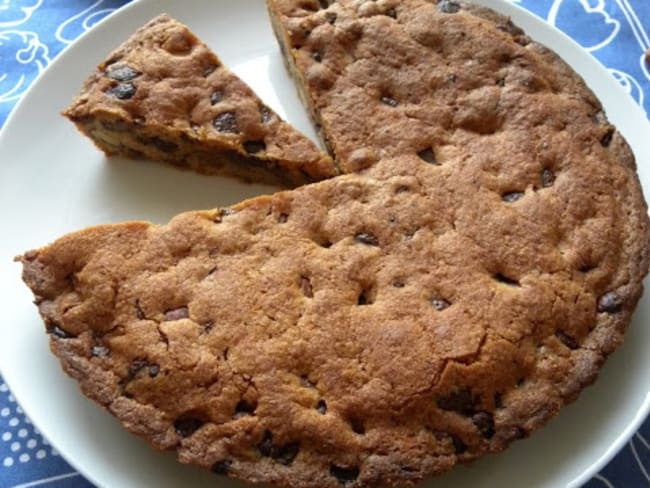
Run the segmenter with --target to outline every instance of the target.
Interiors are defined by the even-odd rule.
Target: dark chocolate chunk
[[[150,364],[148,368],[148,373],[151,378],[155,378],[159,373],[160,372],[160,368],[158,364]]]
[[[613,138],[615,131],[614,127],[610,127],[604,135],[600,138],[600,142],[603,147],[608,147],[610,144]]]
[[[487,412],[482,411],[475,413],[472,417],[472,421],[479,431],[484,438],[489,439],[494,436],[494,421],[492,415]]]
[[[178,320],[189,317],[189,313],[188,309],[185,305],[184,307],[180,307],[175,309],[167,310],[165,313],[165,321],[173,321]]]
[[[222,222],[224,217],[235,214],[236,212],[235,210],[228,208],[221,208],[220,210],[219,208],[212,220],[216,223],[220,223]]]
[[[170,153],[174,152],[178,149],[178,145],[175,143],[170,141],[166,141],[157,137],[155,137],[150,140],[151,144],[162,152],[166,153]]]
[[[385,13],[385,15],[394,19],[397,19],[397,13],[395,9],[396,8],[389,8]]]
[[[59,325],[55,324],[54,324],[50,327],[49,332],[52,336],[62,339],[66,339],[72,337],[69,333],[62,329]]]
[[[506,285],[513,286],[520,286],[519,282],[516,280],[508,277],[501,273],[497,273],[493,276],[495,280]]]
[[[378,246],[379,244],[377,237],[371,233],[363,232],[355,234],[355,241],[364,244],[371,246]]]
[[[109,356],[110,352],[109,348],[103,345],[96,345],[92,347],[92,356],[95,357],[104,357]]]
[[[382,96],[380,99],[381,102],[391,107],[397,107],[399,103],[394,98],[387,96]]]
[[[439,11],[445,13],[450,14],[457,13],[461,8],[459,3],[455,1],[451,0],[440,0],[437,7]]]
[[[304,296],[310,298],[314,297],[313,293],[313,289],[310,280],[306,277],[305,276],[301,276],[300,285],[301,290]]]
[[[213,464],[211,468],[211,472],[218,475],[224,475],[222,476],[228,475],[232,462],[229,460],[222,460],[224,461],[219,461]]]
[[[432,148],[427,148],[417,153],[419,154],[417,155],[424,161],[430,164],[437,164],[436,158]]]
[[[325,17],[328,23],[332,25],[336,22],[337,18],[337,16],[335,13],[331,12],[327,12]]]
[[[610,291],[612,292],[608,292],[599,298],[598,302],[597,307],[598,312],[610,313],[614,313],[619,311],[622,305],[622,300],[616,292]]]
[[[177,434],[182,437],[187,437],[191,435],[199,429],[205,422],[197,418],[193,417],[182,417],[174,422],[174,427]]]
[[[578,345],[574,339],[566,334],[562,331],[556,331],[555,335],[564,345],[570,349],[574,350],[578,348]]]
[[[247,416],[252,416],[255,412],[256,406],[249,403],[245,400],[240,400],[236,406],[233,414],[233,418],[236,419]]]
[[[210,101],[212,105],[215,105],[223,100],[224,96],[223,91],[220,90],[216,90],[211,94]]]
[[[107,77],[120,82],[129,81],[139,76],[142,73],[140,73],[129,66],[125,64],[116,64],[111,65],[106,68],[105,73]]]
[[[333,464],[330,467],[330,474],[337,479],[340,484],[345,485],[354,482],[358,477],[360,472],[358,467],[343,467]]]
[[[551,187],[553,185],[555,178],[555,176],[551,169],[545,168],[541,173],[541,178],[542,186],[545,188]]]
[[[266,457],[270,457],[273,452],[273,444],[272,440],[273,438],[272,434],[269,430],[265,430],[262,440],[256,446],[258,451],[261,456]]]
[[[474,410],[473,397],[471,391],[467,386],[444,397],[438,398],[437,403],[438,407],[444,410],[453,411],[466,415],[471,415]]]
[[[135,95],[136,91],[135,85],[131,83],[126,82],[124,83],[120,83],[106,91],[106,94],[121,100],[126,100],[131,98]]]
[[[502,201],[508,203],[512,203],[520,199],[524,196],[524,192],[508,192],[510,193],[503,194],[502,197]]]
[[[454,450],[456,454],[461,454],[465,452],[466,452],[467,448],[466,444],[458,437],[454,435],[451,436],[451,437]]]
[[[327,411],[327,406],[325,401],[320,399],[316,406],[316,410],[322,415],[324,415]]]
[[[272,112],[267,106],[263,105],[261,105],[259,109],[260,113],[260,119],[263,124],[267,123],[271,120],[272,116]]]
[[[145,315],[141,307],[139,299],[136,299],[134,307],[135,308],[136,318],[140,320],[145,319]]]
[[[266,149],[266,145],[264,141],[262,140],[258,140],[260,141],[246,141],[243,145],[246,152],[250,154],[255,154],[265,150]]]
[[[300,448],[299,444],[296,442],[290,442],[278,448],[273,454],[273,458],[281,464],[286,465],[291,465],[294,460],[297,456],[299,452]]]
[[[449,307],[450,305],[451,304],[447,301],[443,299],[439,298],[432,298],[431,300],[431,304],[433,308],[437,311],[441,311]]]
[[[142,358],[136,358],[131,361],[128,368],[128,374],[129,378],[135,377],[142,369],[148,365],[147,359]]]
[[[315,51],[311,53],[310,56],[313,60],[320,63],[322,61],[322,57],[321,54],[317,51]]]
[[[235,114],[232,112],[223,112],[215,117],[213,121],[213,126],[219,131],[225,133],[239,133],[239,129],[236,118]]]

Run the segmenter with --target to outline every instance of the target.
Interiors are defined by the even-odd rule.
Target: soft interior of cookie
[[[79,128],[92,139],[97,146],[108,155],[170,163],[176,166],[193,170],[201,174],[231,176],[244,181],[288,187],[296,187],[313,181],[312,177],[298,168],[281,167],[274,159],[256,157],[252,154],[242,154],[230,147],[220,147],[216,141],[209,143],[201,141],[200,128],[195,132],[186,131],[179,133],[158,131],[144,125],[117,119],[92,117],[86,117],[75,120]],[[244,144],[244,148],[249,147],[251,151],[262,152],[260,144]]]

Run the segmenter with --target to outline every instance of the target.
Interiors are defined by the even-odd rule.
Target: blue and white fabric
[[[80,35],[129,0],[0,0],[0,128],[14,106],[35,79],[60,52]],[[532,12],[566,33],[597,58],[621,84],[646,114],[650,114],[650,67],[644,63],[644,53],[650,46],[650,0],[507,0]],[[93,486],[67,464],[25,416],[0,376],[0,488],[44,487],[49,488],[85,488]],[[650,488],[650,419],[646,421],[624,449],[597,475],[587,484],[585,488]]]

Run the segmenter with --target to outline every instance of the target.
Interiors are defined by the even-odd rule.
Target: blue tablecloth
[[[0,128],[19,98],[43,70],[65,47],[100,20],[128,2],[128,0],[0,0]],[[650,69],[643,61],[643,54],[650,46],[650,0],[507,0],[535,13],[571,36],[603,63],[646,113],[650,114]],[[0,376],[0,487],[88,487],[93,486],[67,464],[26,418]],[[650,488],[650,419],[644,425],[617,457],[587,484],[587,488]]]

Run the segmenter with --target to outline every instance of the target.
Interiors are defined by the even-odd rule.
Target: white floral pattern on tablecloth
[[[9,113],[28,87],[61,50],[107,15],[129,0],[0,0],[0,128],[4,123]],[[597,58],[642,108],[646,114],[650,114],[650,68],[644,63],[644,53],[650,46],[650,0],[507,0],[532,12],[566,33]],[[34,487],[59,488],[85,488],[93,486],[67,464],[40,434],[25,415],[0,376],[0,488],[29,488]],[[650,488],[650,419],[646,421],[627,445],[585,488]]]

